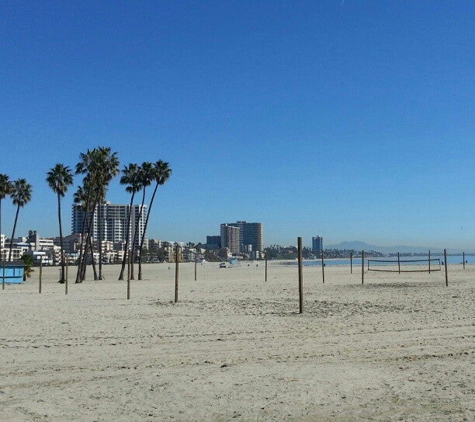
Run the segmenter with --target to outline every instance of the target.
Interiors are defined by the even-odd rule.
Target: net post
[[[179,273],[179,246],[180,245],[176,244],[175,259],[175,284],[175,295],[174,302],[177,303],[178,301],[178,293]]]
[[[465,269],[465,252],[463,252],[463,269]]]
[[[362,250],[362,259],[361,257],[362,261],[362,284],[364,284],[364,250]]]
[[[428,271],[430,275],[431,272],[431,253],[429,249],[428,258]]]
[[[350,252],[350,271],[351,275],[353,271],[353,254],[354,253]]]
[[[398,251],[398,271],[399,275],[401,273],[400,264],[400,254]]]
[[[298,271],[299,293],[299,313],[302,314],[303,312],[303,282],[302,261],[302,238],[298,236]]]
[[[447,264],[447,256],[446,249],[444,249],[444,258],[445,272],[446,286],[448,286],[448,281]]]
[[[265,260],[265,280],[263,281],[267,282],[268,274],[268,259],[266,255]]]
[[[322,249],[321,256],[322,273],[322,279],[324,285],[325,282],[325,276],[324,269],[325,265],[324,260],[324,252]]]
[[[41,295],[42,291],[42,274],[43,260],[43,256],[41,256],[40,259],[39,277],[39,292]]]

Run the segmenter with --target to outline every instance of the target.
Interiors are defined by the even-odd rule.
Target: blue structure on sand
[[[23,283],[24,279],[24,271],[25,263],[16,261],[14,262],[9,262],[4,265],[0,262],[0,283],[3,283],[3,279],[6,284],[19,284]]]

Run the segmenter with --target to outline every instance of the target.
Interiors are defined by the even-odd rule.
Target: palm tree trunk
[[[61,201],[59,192],[57,196],[58,200],[58,215],[59,227],[60,239],[61,259],[61,272],[60,283],[64,283],[65,281],[65,267],[64,258],[63,237],[62,231],[61,210]]]
[[[82,271],[83,260],[85,259],[86,243],[85,241],[86,237],[87,213],[88,205],[86,201],[84,212],[83,210],[83,221],[82,226],[80,247],[77,272],[76,279],[75,283],[81,283],[82,281],[81,277]]]
[[[149,205],[149,209],[147,214],[143,232],[140,244],[140,251],[139,266],[139,270],[138,279],[142,281],[142,269],[141,262],[142,264],[141,254],[143,247],[147,229],[149,218],[151,211],[153,203],[159,184],[158,182],[157,182],[152,195]]]
[[[11,262],[12,253],[13,241],[16,229],[17,222],[20,208],[19,204],[17,207],[14,223],[11,240],[10,239],[9,257],[8,261]]]
[[[132,247],[132,253],[131,274],[131,279],[134,280],[134,268],[135,256],[136,246],[135,246],[138,239],[138,231],[141,218],[145,201],[145,196],[146,190],[145,185],[143,188],[143,192],[141,206],[139,211],[139,215],[135,225],[135,230],[133,242]],[[139,256],[139,263],[141,258]]]
[[[102,274],[102,223],[102,217],[98,211],[98,243],[99,261],[98,266],[99,270],[98,279],[101,280],[103,279]]]
[[[130,229],[131,217],[133,202],[135,194],[136,193],[132,193],[129,207],[128,218],[126,233],[126,241],[124,255],[122,261],[121,272],[120,270],[119,280],[123,280],[124,278],[124,273],[127,260],[127,254],[129,245]]]

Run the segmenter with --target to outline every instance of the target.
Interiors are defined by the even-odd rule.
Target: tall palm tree
[[[130,228],[132,211],[133,203],[135,195],[140,189],[141,184],[139,178],[139,165],[131,163],[127,166],[124,166],[124,169],[122,171],[122,176],[120,180],[120,184],[126,185],[126,191],[131,194],[130,202],[127,219],[126,234],[126,240],[119,279],[119,280],[123,280],[123,279],[129,246]]]
[[[159,160],[153,164],[153,170],[151,180],[155,182],[155,187],[152,196],[150,200],[149,207],[144,226],[144,228],[140,244],[140,250],[142,250],[144,243],[145,237],[149,219],[155,197],[158,187],[163,185],[167,182],[170,177],[172,173],[172,169],[169,167],[169,163]],[[140,281],[142,278],[141,260],[139,260],[139,273],[138,277]]]
[[[116,152],[112,153],[110,147],[99,147],[80,154],[80,160],[76,167],[76,174],[84,174],[84,185],[90,187],[87,191],[89,204],[92,204],[89,228],[92,227],[93,218],[98,205],[104,201],[108,185],[113,178],[119,174],[119,161]],[[99,226],[99,265],[99,276],[95,275],[95,279],[102,279],[102,230]],[[90,243],[92,241],[92,233],[89,233],[87,239]],[[82,271],[84,274],[85,268],[85,260],[83,260],[83,266]],[[90,244],[92,250],[92,242]]]
[[[2,232],[1,227],[3,226],[1,225],[2,219],[1,221],[2,213],[2,200],[6,198],[6,196],[11,194],[13,186],[10,180],[9,181],[9,176],[5,174],[0,174],[0,237]],[[0,242],[0,259],[2,256],[2,246],[3,246]]]
[[[27,182],[27,180],[22,178],[17,180],[13,182],[13,186],[12,191],[10,195],[12,199],[14,205],[18,206],[17,207],[14,223],[12,234],[10,242],[9,255],[9,261],[11,261],[13,241],[15,234],[19,213],[20,208],[24,207],[31,199],[32,190],[32,186]]]
[[[132,244],[132,258],[131,275],[131,279],[134,279],[134,272],[135,252],[137,248],[137,243],[139,243],[139,267],[141,267],[141,258],[142,244],[141,240],[143,236],[139,239],[139,230],[140,222],[142,218],[144,208],[146,195],[146,188],[152,184],[154,172],[153,171],[153,164],[148,162],[143,162],[139,168],[138,175],[139,180],[142,190],[142,199],[138,217],[135,222],[135,227],[134,236]]]
[[[60,283],[65,283],[65,264],[64,259],[63,236],[62,231],[61,208],[61,198],[64,197],[68,187],[73,184],[73,175],[71,169],[67,166],[58,163],[49,171],[48,171],[46,180],[49,186],[57,195],[58,207],[58,216],[60,240],[61,256],[61,272]]]

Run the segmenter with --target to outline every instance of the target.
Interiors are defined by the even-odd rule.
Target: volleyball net
[[[367,270],[370,271],[393,272],[422,272],[441,271],[441,262],[440,258],[429,258],[424,259],[395,259],[391,260],[383,259],[367,259]]]

